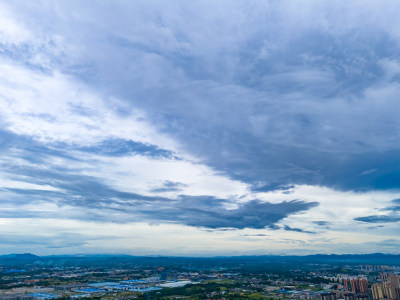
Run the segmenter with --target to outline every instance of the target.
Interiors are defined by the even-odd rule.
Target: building
[[[346,291],[349,291],[350,290],[349,286],[350,288],[350,279],[348,278],[344,278],[343,280],[343,284],[345,288]]]
[[[63,285],[59,285],[55,286],[55,290],[58,291],[71,291],[73,289],[82,288],[88,286],[85,284],[67,284]]]
[[[335,300],[337,299],[336,294],[337,293],[329,292],[327,293],[322,293],[321,295],[321,299],[324,300]]]
[[[352,278],[351,280],[350,278],[350,283],[352,292],[355,293],[359,292],[360,290],[359,283],[359,279],[357,278]]]
[[[344,296],[344,300],[355,300],[355,295],[352,293],[345,293]]]
[[[368,292],[368,280],[364,278],[360,279],[359,280],[359,292],[365,294],[369,293]]]
[[[349,292],[350,291],[355,294],[358,293],[368,294],[368,280],[365,278],[351,277],[353,278],[345,278],[343,279],[343,283],[345,290]]]
[[[372,285],[372,291],[373,299],[375,300],[388,299],[395,300],[399,300],[400,298],[400,276],[398,276],[391,274],[381,274],[382,282],[383,283],[376,283]]]
[[[378,283],[376,283],[372,285],[372,291],[373,299],[376,300],[380,299],[384,299],[385,297],[383,290],[383,285]]]

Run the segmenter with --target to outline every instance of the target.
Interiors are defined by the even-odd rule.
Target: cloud
[[[397,104],[398,80],[386,78],[387,64],[381,63],[392,59],[398,52],[397,34],[384,22],[375,23],[388,11],[373,5],[341,3],[337,5],[312,3],[294,9],[286,3],[248,4],[252,9],[240,10],[238,4],[208,5],[204,3],[190,4],[179,2],[170,7],[154,3],[124,6],[124,11],[136,16],[134,24],[124,13],[117,23],[111,19],[106,30],[101,22],[94,22],[89,25],[78,17],[74,26],[66,28],[55,20],[57,30],[72,44],[84,45],[78,61],[87,66],[87,71],[73,73],[99,89],[114,93],[130,105],[144,110],[153,124],[182,143],[190,153],[203,158],[204,162],[233,178],[252,184],[255,191],[286,188],[298,184],[319,185],[341,190],[363,191],[396,189],[399,185],[399,166],[398,147],[395,143],[399,121],[393,109]],[[102,47],[104,53],[92,56],[103,40],[103,35],[109,37]],[[102,5],[98,5],[98,14],[107,16],[109,11]],[[94,14],[85,6],[79,8],[89,15]],[[391,23],[398,24],[397,20],[390,14]],[[83,26],[87,31],[71,30]],[[125,24],[126,30],[121,34],[121,24]],[[94,67],[99,76],[91,76]],[[87,32],[97,32],[90,39]],[[61,66],[71,72],[72,66]],[[375,17],[366,18],[364,13]]]
[[[316,234],[316,232],[308,231],[298,228],[294,228],[286,225],[282,228],[284,228],[284,230],[297,232],[303,233]]]
[[[89,146],[83,147],[78,147],[77,150],[86,152],[93,153],[100,155],[113,156],[128,156],[133,154],[137,154],[145,156],[153,157],[166,158],[174,158],[174,153],[169,150],[161,149],[155,145],[151,145],[133,141],[132,140],[116,139],[112,139],[110,140],[104,140],[97,144]]]
[[[203,158],[205,163],[224,172],[232,178],[250,183],[255,191],[288,188],[296,184],[320,185],[343,190],[386,190],[399,186],[397,146],[391,142],[396,137],[398,118],[389,107],[396,107],[396,93],[399,84],[394,78],[396,62],[392,58],[397,52],[396,32],[384,22],[374,23],[387,11],[373,5],[350,4],[322,5],[312,2],[293,10],[287,3],[247,4],[254,9],[242,10],[241,5],[228,3],[217,5],[176,3],[170,7],[154,2],[148,4],[122,5],[119,21],[109,18],[105,28],[98,16],[108,16],[109,8],[98,3],[95,16],[89,7],[80,5],[81,14],[67,18],[64,23],[59,21],[57,8],[49,4],[41,6],[42,10],[19,11],[17,16],[44,15],[54,18],[53,27],[35,25],[35,31],[55,41],[55,36],[69,43],[62,55],[70,59],[53,66],[84,81],[98,90],[115,95],[130,108],[139,108],[146,112],[153,125],[180,141],[191,153]],[[77,7],[72,3],[64,4],[66,10],[74,11]],[[22,24],[30,25],[32,19],[27,16]],[[92,17],[93,22],[87,23],[83,15]],[[54,51],[44,47],[44,56]],[[79,54],[70,50],[79,46]],[[87,106],[74,105],[80,111]],[[363,12],[376,17],[365,18]],[[97,52],[100,44],[103,53]],[[136,76],[138,69],[143,76]],[[102,75],[92,77],[93,72]],[[119,112],[127,110],[116,107]],[[393,17],[393,25],[398,21]]]
[[[196,227],[215,229],[242,229],[246,228],[261,229],[266,228],[277,229],[276,223],[293,214],[304,212],[318,205],[317,203],[295,200],[279,203],[262,202],[258,200],[254,200],[240,204],[237,209],[227,209],[223,207],[232,201],[225,199],[220,199],[210,196],[192,196],[182,195],[177,198],[152,197],[136,194],[116,191],[94,180],[80,176],[68,181],[68,184],[61,180],[55,186],[63,190],[63,192],[58,192],[39,190],[11,189],[4,189],[16,199],[20,199],[20,205],[31,203],[35,204],[48,202],[57,204],[60,208],[67,207],[72,207],[79,210],[64,217],[101,221],[131,222],[140,220],[157,223],[170,222]],[[33,211],[20,210],[16,209],[7,214],[5,209],[1,214],[2,217],[54,218],[59,212]],[[296,228],[285,226],[285,230],[300,231]],[[83,209],[84,213],[79,212]]]
[[[313,221],[313,223],[319,226],[324,226],[331,225],[331,222],[327,221]]]
[[[122,190],[108,184],[105,178],[86,174],[76,167],[83,164],[80,153],[87,152],[110,157],[109,152],[104,145],[82,150],[77,148],[70,152],[71,146],[65,147],[63,143],[58,149],[31,139],[7,132],[3,132],[2,136],[7,137],[6,142],[2,144],[3,150],[26,148],[23,155],[19,152],[3,157],[2,166],[3,175],[12,180],[24,182],[25,186],[19,187],[4,187],[0,189],[2,201],[11,205],[17,202],[22,206],[50,204],[60,207],[54,211],[54,206],[50,211],[42,210],[19,210],[15,207],[10,210],[4,210],[0,213],[3,217],[44,218],[51,218],[58,215],[62,216],[62,210],[69,211],[65,216],[69,218],[86,219],[100,221],[128,222],[141,220],[151,222],[171,222],[196,227],[214,229],[233,228],[237,229],[252,228],[258,229],[265,228],[276,228],[276,223],[290,215],[306,211],[318,205],[318,202],[307,202],[299,200],[284,201],[279,203],[273,203],[257,200],[253,200],[241,203],[235,198],[220,198],[210,195],[193,196],[182,194],[177,194],[166,197],[155,195],[146,195]],[[188,185],[179,182],[165,181],[160,188],[152,189],[152,193],[179,192]],[[132,155],[131,148],[125,149],[126,141],[115,143],[105,143],[117,154],[112,154],[113,159],[121,155]],[[139,149],[145,148],[144,152],[134,147],[135,153],[163,160],[175,158],[160,156],[157,148],[140,145]],[[15,159],[26,158],[25,162],[15,166]],[[70,208],[79,209],[75,213]],[[137,144],[130,142],[129,146]],[[151,153],[146,152],[151,148]]]
[[[351,240],[359,234],[348,224],[383,223],[390,233],[396,232],[399,201],[390,199],[398,197],[400,178],[398,95],[400,84],[399,6],[394,0],[378,4],[372,1],[292,3],[288,1],[271,2],[226,1],[218,2],[154,1],[81,3],[73,0],[55,3],[37,0],[28,4],[18,1],[0,5],[0,180],[1,216],[46,219],[52,217],[126,223],[134,220],[158,224],[173,223],[220,232],[224,229],[266,228],[281,234],[293,235],[325,228],[348,234],[343,239]]]
[[[177,219],[190,226],[197,226],[215,229],[218,228],[231,228],[240,229],[249,228],[260,229],[268,227],[274,229],[277,223],[290,215],[308,210],[318,205],[318,203],[312,202],[306,202],[298,200],[287,201],[280,203],[276,203],[262,202],[258,200],[253,200],[245,203],[239,204],[238,208],[234,209],[224,209],[220,206],[198,207],[191,205],[186,205],[187,200],[184,200],[179,210],[182,213],[177,212]],[[168,215],[174,211],[173,210],[165,210],[163,217],[168,219]],[[214,199],[207,199],[209,201],[214,202]],[[200,197],[198,200],[204,201]]]
[[[263,192],[276,191],[278,190],[286,192],[296,187],[293,185],[287,185],[276,183],[274,183],[276,182],[267,184],[259,183],[252,186],[252,191],[257,192]]]
[[[394,199],[390,201],[391,204],[395,204],[393,205],[391,205],[383,209],[384,211],[388,211],[395,212],[400,211],[400,199]]]
[[[400,199],[393,199],[391,202],[394,204],[399,204],[400,206]]]
[[[400,217],[398,216],[379,215],[370,215],[372,216],[359,217],[354,219],[354,220],[362,222],[371,223],[391,223],[400,221]]]
[[[224,207],[235,202],[231,200],[218,198],[211,196],[195,196],[181,195],[176,198],[170,198],[155,196],[147,196],[134,193],[124,192],[111,188],[97,179],[89,176],[67,174],[62,170],[44,171],[26,168],[20,168],[17,173],[21,176],[28,176],[32,183],[40,185],[51,182],[53,188],[60,191],[35,190],[3,188],[3,192],[13,195],[14,201],[19,198],[20,204],[53,203],[60,207],[76,207],[79,211],[67,216],[73,218],[90,219],[100,221],[110,221],[125,222],[143,220],[150,222],[172,222],[190,226],[214,229],[232,228],[239,229],[249,228],[260,229],[268,227],[274,229],[277,223],[290,215],[306,211],[318,205],[316,202],[306,202],[298,200],[286,201],[279,203],[271,203],[254,200],[238,204],[238,208],[228,209]],[[32,212],[13,210],[14,217],[53,217],[59,213],[39,211]],[[80,208],[84,210],[84,215],[80,212]]]
[[[371,223],[395,223],[399,221],[400,221],[400,217],[399,213],[400,209],[400,205],[396,204],[400,204],[400,199],[394,199],[388,202],[391,204],[395,204],[395,205],[391,205],[383,208],[379,211],[389,212],[389,215],[373,215],[362,217],[358,217],[354,219],[354,220],[362,222]]]
[[[162,186],[161,187],[157,187],[152,189],[151,192],[156,193],[173,192],[177,192],[182,190],[182,188],[187,187],[187,185],[179,182],[174,182],[167,180],[168,181],[164,181]]]
[[[83,235],[78,233],[64,232],[59,232],[49,235],[51,236],[45,235],[34,236],[26,235],[22,235],[0,234],[0,245],[6,246],[10,245],[26,247],[37,247],[41,245],[46,245],[46,248],[52,249],[53,248],[67,249],[70,248],[80,248],[85,246],[86,244],[99,239],[99,237],[91,237]],[[112,237],[102,236],[101,239],[109,239]]]
[[[265,237],[270,235],[264,234],[244,234],[241,236],[252,237]]]
[[[146,196],[135,193],[120,191],[113,188],[102,182],[100,178],[70,173],[70,170],[66,168],[61,168],[50,170],[40,170],[33,168],[21,167],[17,170],[13,171],[15,175],[27,177],[26,182],[42,185],[50,183],[52,187],[59,191],[34,190],[22,189],[2,189],[19,195],[23,195],[26,202],[41,200],[55,203],[59,205],[71,205],[85,209],[96,208],[112,208],[114,204],[119,204],[126,207],[131,207],[136,204],[141,205],[148,203],[155,203],[161,201],[167,201],[168,199],[160,197],[156,197]]]

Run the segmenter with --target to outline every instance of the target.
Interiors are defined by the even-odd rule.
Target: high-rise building
[[[400,276],[398,276],[391,274],[387,275],[386,273],[381,273],[380,279],[381,278],[382,279],[382,283],[376,283],[372,285],[372,291],[373,299],[376,300],[387,299],[396,300],[400,300]]]
[[[321,299],[324,300],[335,300],[337,299],[336,294],[337,293],[332,292],[328,292],[326,293],[322,293],[321,295]]]
[[[387,277],[387,281],[393,285],[399,287],[400,287],[400,276],[397,276],[393,274],[389,274]]]
[[[367,294],[368,292],[368,280],[364,278],[360,279],[359,280],[359,292],[362,293]]]
[[[389,282],[384,282],[386,283],[383,283],[384,292],[387,297],[387,298],[392,299],[400,299],[400,295],[398,295],[398,289],[395,288],[397,287]]]
[[[343,280],[343,284],[344,286],[346,291],[349,291],[350,289],[350,279],[348,278],[344,278]]]
[[[345,293],[344,295],[344,299],[347,300],[355,300],[355,295],[352,293]]]
[[[359,293],[366,294],[368,293],[368,280],[365,278],[363,278],[353,277],[349,278],[348,277],[343,279],[343,284],[345,288],[345,290],[349,292],[350,291],[355,294]]]
[[[383,285],[378,283],[376,283],[372,285],[372,291],[373,299],[376,300],[380,299],[384,299],[385,297],[383,289]]]
[[[351,280],[350,278],[350,283],[352,292],[355,293],[359,292],[360,288],[359,290],[359,282],[358,278],[352,278]]]

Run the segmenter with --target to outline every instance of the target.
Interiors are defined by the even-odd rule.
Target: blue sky
[[[311,1],[35,1],[1,1],[0,9],[0,253],[31,252],[36,254],[111,253],[177,255],[303,254],[320,253],[398,253],[400,221],[400,20],[400,4],[395,1]]]

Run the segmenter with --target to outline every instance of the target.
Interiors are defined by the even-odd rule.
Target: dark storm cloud
[[[308,210],[318,205],[316,202],[306,202],[298,200],[288,201],[277,203],[262,202],[258,200],[253,200],[245,203],[239,204],[238,208],[229,210],[222,207],[219,203],[214,201],[217,199],[212,199],[215,205],[213,206],[204,206],[200,207],[195,205],[186,205],[188,200],[182,197],[181,207],[176,211],[177,215],[175,217],[183,223],[191,226],[211,228],[233,228],[238,229],[249,228],[260,229],[268,227],[274,229],[276,228],[276,223],[290,215]],[[163,211],[159,218],[167,218],[174,209]],[[198,200],[202,200],[200,196]]]
[[[49,36],[62,36],[71,46],[76,45],[80,50],[79,54],[64,52],[62,57],[51,56],[49,60],[60,70],[73,76],[107,95],[114,95],[134,108],[142,109],[157,128],[173,137],[185,146],[186,150],[199,157],[207,164],[231,177],[251,184],[254,191],[288,190],[295,184],[319,185],[341,190],[363,191],[397,189],[400,185],[398,94],[400,81],[399,62],[400,50],[395,27],[387,24],[397,24],[398,7],[392,5],[393,13],[388,15],[384,5],[344,2],[339,5],[328,3],[292,4],[288,6],[286,1],[272,2],[224,2],[218,3],[178,1],[168,5],[158,2],[123,3],[115,12],[107,4],[97,3],[94,11],[91,4],[78,4],[68,1],[61,4],[63,10],[50,4],[23,10],[16,8],[20,15],[35,15],[35,18],[22,18],[25,23],[45,32]],[[168,156],[172,154],[151,146],[118,140],[108,142],[117,147],[110,149],[104,144],[86,150],[105,155],[119,155],[133,151],[141,151],[151,156]],[[68,24],[60,22],[59,11],[76,11],[80,14],[72,14]],[[44,16],[52,26],[39,29],[36,21]],[[77,114],[88,113],[77,109]]]
[[[20,137],[14,134],[6,133],[2,134],[15,142],[4,142],[0,148],[3,152],[8,149],[9,155],[2,158],[1,165],[3,174],[14,180],[22,180],[27,183],[45,187],[50,186],[52,190],[23,188],[0,188],[0,198],[2,202],[11,204],[48,203],[55,204],[60,207],[75,207],[78,211],[69,217],[88,220],[125,222],[143,220],[154,222],[173,222],[190,226],[214,229],[232,228],[236,229],[253,228],[257,229],[266,228],[277,228],[276,223],[290,215],[305,211],[319,205],[315,202],[307,202],[299,200],[286,201],[279,203],[272,203],[255,200],[238,204],[237,208],[227,210],[226,206],[234,204],[234,200],[219,198],[212,196],[195,196],[181,195],[171,198],[144,195],[119,190],[110,186],[101,178],[81,174],[81,170],[68,165],[68,160],[76,158],[63,155],[64,151],[50,149],[44,144]],[[61,216],[62,212],[30,211],[11,211],[3,210],[2,217],[44,218]],[[153,190],[154,192],[178,191],[186,185],[178,182],[165,181],[161,187]],[[12,149],[18,148],[25,149],[22,157],[19,150],[17,154],[17,158],[35,156],[29,163],[16,165],[12,162],[15,158]],[[115,155],[126,155],[127,151],[117,143]],[[50,162],[58,158],[65,159],[66,165],[55,165]],[[153,156],[153,148],[150,152],[139,150],[140,153]],[[108,156],[113,150],[104,150],[104,155]],[[98,153],[103,151],[92,149],[84,150]],[[41,163],[44,159],[48,160],[45,168]],[[108,147],[103,145],[101,149]]]
[[[86,214],[78,214],[85,219],[122,222],[143,220],[157,222],[164,221],[178,223],[190,226],[214,229],[222,229],[226,228],[239,229],[249,228],[260,229],[264,228],[277,229],[276,223],[292,214],[300,213],[317,206],[317,202],[307,202],[296,200],[279,203],[262,202],[258,200],[254,200],[240,204],[236,209],[227,209],[223,206],[230,203],[230,200],[217,198],[210,196],[192,196],[182,195],[176,198],[151,197],[132,193],[120,192],[93,180],[82,176],[73,180],[69,179],[68,184],[62,183],[54,186],[63,189],[63,192],[54,192],[35,190],[7,189],[7,191],[15,194],[13,198],[18,199],[15,195],[19,195],[21,204],[33,202],[44,202],[55,203],[61,207],[68,205],[84,210]],[[42,218],[55,217],[55,213],[15,211],[11,214],[15,217],[38,217]],[[108,214],[109,210],[121,213],[116,217]],[[285,226],[285,230],[300,231],[300,229]],[[99,215],[98,209],[104,210]],[[4,213],[1,217],[8,217]],[[94,213],[89,210],[95,209]]]
[[[286,190],[296,184],[307,184],[325,186],[336,189],[361,191],[394,189],[400,186],[400,162],[398,136],[399,118],[396,112],[399,78],[389,74],[387,63],[400,55],[397,41],[387,28],[377,29],[372,21],[363,17],[344,14],[342,20],[347,26],[339,24],[328,3],[322,9],[326,13],[303,21],[298,14],[291,16],[302,24],[299,28],[283,26],[287,31],[283,31],[276,20],[261,17],[260,11],[268,15],[272,9],[277,16],[290,14],[283,4],[258,5],[240,14],[242,18],[232,19],[228,9],[216,6],[227,26],[222,28],[210,14],[209,7],[199,4],[196,12],[192,11],[192,7],[181,3],[180,9],[194,13],[197,18],[190,17],[192,26],[179,26],[189,22],[184,15],[176,15],[173,8],[150,6],[153,16],[143,19],[134,7],[128,5],[124,8],[137,16],[147,34],[121,37],[118,32],[119,24],[110,22],[109,42],[104,49],[105,54],[95,58],[96,69],[102,76],[93,77],[83,73],[77,75],[99,88],[110,90],[131,104],[145,110],[154,124],[183,143],[189,151],[203,158],[206,163],[236,179],[251,183],[255,191]],[[84,43],[85,51],[90,55],[99,42],[96,36],[91,38],[92,43]],[[320,28],[320,23],[336,24],[338,30],[325,31]],[[79,34],[71,40],[78,42],[85,37]],[[168,40],[167,44],[159,42],[159,35]],[[162,34],[166,27],[171,34],[167,37]],[[143,76],[137,77],[135,70],[140,70]],[[108,63],[104,57],[116,57]],[[220,39],[231,35],[232,40]],[[242,28],[243,32],[235,32],[236,28]],[[231,8],[238,9],[234,3]]]

